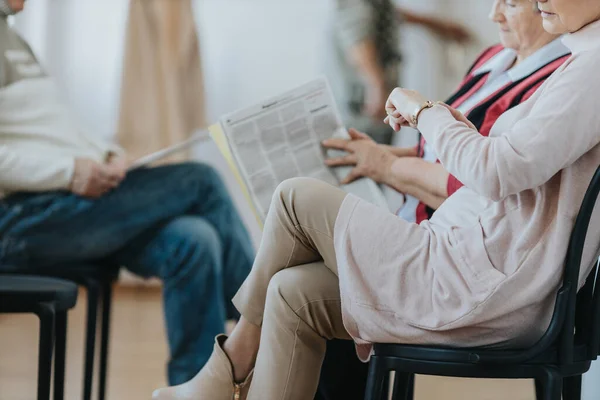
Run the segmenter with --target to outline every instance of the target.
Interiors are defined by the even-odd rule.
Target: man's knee
[[[202,218],[190,216],[177,218],[165,227],[162,232],[166,260],[161,269],[161,278],[165,280],[177,280],[184,279],[193,274],[213,275],[220,273],[222,248],[218,234],[214,227]]]
[[[223,180],[215,168],[207,164],[198,162],[184,162],[165,166],[169,179],[186,186],[192,184],[190,185],[198,186],[201,191],[205,192],[209,191],[214,192],[226,192]]]
[[[199,180],[208,183],[216,185],[221,185],[223,181],[221,177],[215,168],[207,164],[199,162],[183,162],[172,166],[178,173],[188,179]]]

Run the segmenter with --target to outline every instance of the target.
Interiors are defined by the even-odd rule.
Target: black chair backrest
[[[473,353],[472,357],[480,362],[495,363],[521,363],[535,358],[551,348],[557,348],[559,364],[572,364],[575,346],[585,346],[586,360],[593,360],[597,358],[600,352],[600,289],[596,283],[596,279],[599,268],[597,264],[590,273],[583,288],[577,293],[579,276],[581,268],[582,257],[588,231],[597,200],[600,192],[600,167],[598,167],[586,192],[571,234],[567,252],[562,285],[558,292],[553,315],[547,330],[541,338],[531,347],[525,350],[509,352],[492,352],[484,351]]]
[[[561,301],[567,304],[559,304],[558,298],[555,313],[563,313],[557,320],[553,319],[548,330],[560,331],[559,344],[559,361],[563,364],[567,364],[573,361],[574,346],[585,345],[587,358],[591,360],[598,356],[600,349],[600,290],[596,284],[596,278],[598,270],[598,262],[589,275],[583,288],[577,293],[579,277],[581,269],[583,251],[587,236],[588,230],[600,191],[600,166],[596,171],[587,190],[583,200],[571,235],[565,262],[565,269],[561,291],[566,292]],[[562,326],[552,326],[562,320]]]

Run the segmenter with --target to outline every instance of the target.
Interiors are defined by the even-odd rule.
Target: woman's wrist
[[[418,156],[416,147],[399,147],[388,145],[380,145],[392,154],[397,157],[416,157]]]

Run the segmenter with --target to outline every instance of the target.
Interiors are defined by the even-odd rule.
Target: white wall
[[[89,130],[108,138],[112,136],[117,122],[118,110],[119,88],[121,76],[121,61],[124,49],[124,40],[127,12],[127,2],[119,0],[28,0],[25,12],[17,18],[16,26],[30,42],[32,46],[48,70],[61,85],[76,114]]]
[[[209,120],[215,121],[224,113],[243,107],[312,79],[320,73],[319,47],[325,22],[328,3],[321,0],[252,0],[207,0],[194,2],[203,57]],[[259,230],[231,175],[227,173],[226,177],[256,241],[261,237]],[[225,163],[211,142],[198,148],[198,156],[226,171]]]

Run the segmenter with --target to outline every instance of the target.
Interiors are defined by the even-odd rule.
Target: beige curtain
[[[203,83],[198,40],[192,10],[191,0],[131,0],[123,70],[120,116],[118,127],[118,136],[119,144],[124,147],[133,159],[186,139],[194,131],[205,126]],[[174,161],[186,158],[189,154],[180,154],[168,161]]]

